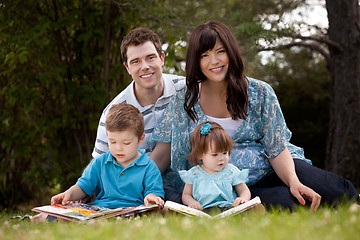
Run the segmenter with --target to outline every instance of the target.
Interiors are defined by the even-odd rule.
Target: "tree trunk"
[[[359,4],[359,0],[326,0],[326,6],[328,14],[329,26],[328,35],[331,40],[339,44],[341,48],[334,48],[330,47],[330,55],[331,59],[329,67],[331,76],[331,94],[330,117],[329,133],[326,154],[325,166],[327,170],[334,172],[350,180],[356,187],[360,187],[360,25]]]

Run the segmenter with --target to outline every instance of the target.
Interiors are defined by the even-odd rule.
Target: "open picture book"
[[[72,203],[70,204],[62,205],[58,204],[42,206],[31,209],[32,211],[40,213],[45,213],[52,216],[71,221],[79,222],[83,222],[89,220],[96,220],[118,216],[129,217],[141,213],[148,211],[157,210],[159,209],[159,206],[150,204],[148,206],[142,205],[134,207],[128,207],[112,209],[91,205],[80,203]]]
[[[164,207],[169,210],[173,211],[187,215],[194,216],[206,217],[211,218],[223,218],[229,216],[233,216],[239,214],[257,206],[261,204],[261,201],[259,197],[256,197],[236,207],[231,208],[221,213],[214,216],[212,216],[202,211],[171,201],[166,201]]]

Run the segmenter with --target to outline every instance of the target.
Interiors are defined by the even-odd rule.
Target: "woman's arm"
[[[161,173],[162,175],[170,165],[171,161],[171,147],[169,143],[157,142],[156,146],[150,155],[150,157],[157,165]]]
[[[289,151],[286,147],[279,155],[273,158],[269,159],[271,165],[278,176],[290,189],[291,194],[298,199],[298,200],[302,205],[306,204],[304,198],[312,202],[311,207],[312,211],[316,211],[320,204],[321,196],[310,188],[302,184],[299,180],[296,174],[295,169],[294,162],[291,155]]]
[[[182,202],[186,205],[192,208],[200,210],[203,210],[203,206],[197,201],[193,198],[192,194],[193,186],[192,184],[185,184],[185,185],[182,196]]]

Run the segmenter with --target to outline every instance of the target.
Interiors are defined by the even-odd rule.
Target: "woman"
[[[243,74],[243,64],[237,42],[233,34],[227,26],[217,21],[211,21],[199,26],[192,32],[188,45],[186,60],[186,88],[181,91],[173,98],[153,133],[153,140],[158,143],[151,156],[163,172],[170,163],[168,155],[171,149],[171,168],[176,171],[191,168],[187,163],[187,156],[191,149],[189,141],[191,133],[198,124],[207,121],[213,121],[221,124],[234,140],[234,148],[229,161],[240,169],[249,169],[249,179],[248,183],[252,196],[259,196],[266,207],[279,206],[290,209],[296,204],[305,204],[307,199],[311,204],[311,209],[315,212],[322,200],[330,204],[334,204],[342,200],[344,193],[348,199],[354,199],[358,196],[354,187],[350,182],[336,175],[312,166],[311,161],[305,158],[302,149],[293,145],[289,142],[291,134],[287,127],[277,98],[272,88],[264,82],[247,77]]]

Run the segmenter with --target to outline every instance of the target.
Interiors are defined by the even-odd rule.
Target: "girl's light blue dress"
[[[210,174],[205,171],[198,165],[193,167],[189,171],[183,170],[179,172],[181,178],[185,183],[193,185],[193,190],[192,194],[194,199],[202,205],[204,209],[216,206],[221,207],[228,207],[232,206],[236,198],[238,197],[233,187],[234,186],[243,183],[247,182],[249,170],[247,169],[241,171],[236,167],[230,163],[221,170],[221,171]]]

